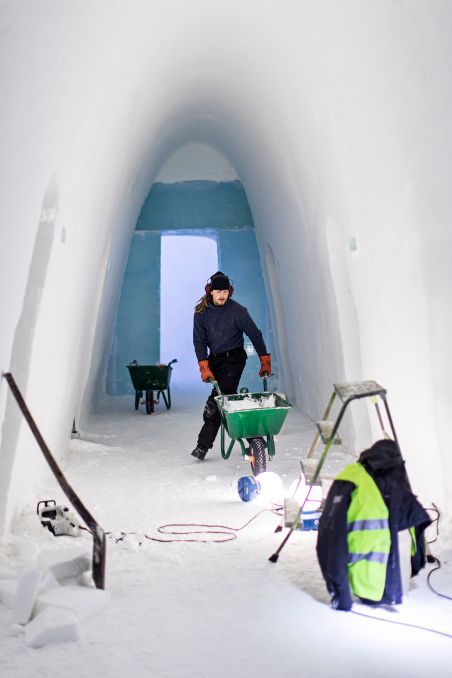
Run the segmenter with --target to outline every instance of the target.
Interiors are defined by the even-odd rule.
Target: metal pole
[[[65,477],[51,453],[38,428],[11,373],[4,373],[3,376],[9,385],[14,397],[38,444],[57,481],[71,503],[80,515],[88,527],[93,537],[93,548],[92,565],[93,579],[97,588],[105,589],[105,581],[106,540],[104,531],[86,508]]]

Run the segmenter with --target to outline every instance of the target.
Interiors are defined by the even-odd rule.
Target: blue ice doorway
[[[200,381],[199,370],[194,352],[192,338],[194,306],[204,292],[204,286],[209,277],[218,270],[218,244],[215,236],[196,235],[162,234],[161,241],[160,315],[160,359],[164,364],[175,358],[179,359],[172,374],[172,383],[187,384]]]
[[[134,395],[127,366],[133,359],[146,366],[179,358],[172,375],[172,383],[187,384],[207,390],[201,383],[192,344],[192,326],[194,305],[203,293],[206,280],[220,267],[234,282],[234,299],[246,307],[264,336],[268,349],[272,354],[272,334],[259,253],[252,217],[243,187],[239,182],[186,181],[172,184],[155,183],[145,202],[132,238],[119,299],[107,375],[106,390],[109,395]],[[245,349],[249,356],[240,386],[258,391],[262,389],[262,382],[258,377],[259,361],[249,340],[245,336]],[[273,360],[273,385],[277,384],[277,360]]]

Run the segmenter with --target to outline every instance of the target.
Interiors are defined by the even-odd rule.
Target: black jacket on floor
[[[402,586],[399,561],[398,532],[414,527],[416,536],[416,553],[411,557],[412,577],[425,565],[424,531],[431,521],[428,515],[412,492],[403,460],[395,442],[391,440],[381,440],[360,454],[359,461],[374,480],[389,510],[389,526],[391,538],[391,546],[388,560],[384,593],[379,604],[397,604],[402,602]],[[332,606],[337,609],[350,610],[352,605],[352,597],[348,576],[349,555],[347,537],[347,512],[355,485],[349,481],[335,480],[328,494],[319,524],[317,547],[318,559],[327,588],[332,597]],[[364,601],[375,605],[375,601]]]

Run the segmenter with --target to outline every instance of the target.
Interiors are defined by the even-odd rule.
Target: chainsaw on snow
[[[55,536],[60,536],[64,535],[76,537],[80,536],[81,530],[74,515],[65,506],[57,505],[55,500],[43,500],[38,502],[37,507],[37,514],[43,526],[48,528],[51,533]]]

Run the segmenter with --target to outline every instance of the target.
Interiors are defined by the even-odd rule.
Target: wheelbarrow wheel
[[[135,410],[138,410],[140,402],[140,400],[142,396],[142,391],[136,390],[135,393]]]
[[[154,412],[154,403],[153,390],[149,389],[147,390],[146,391],[146,401],[145,399],[146,406],[146,410],[147,414],[150,414]]]
[[[266,470],[266,462],[265,443],[263,438],[253,438],[249,439],[250,449],[250,461],[252,470],[254,477]]]

